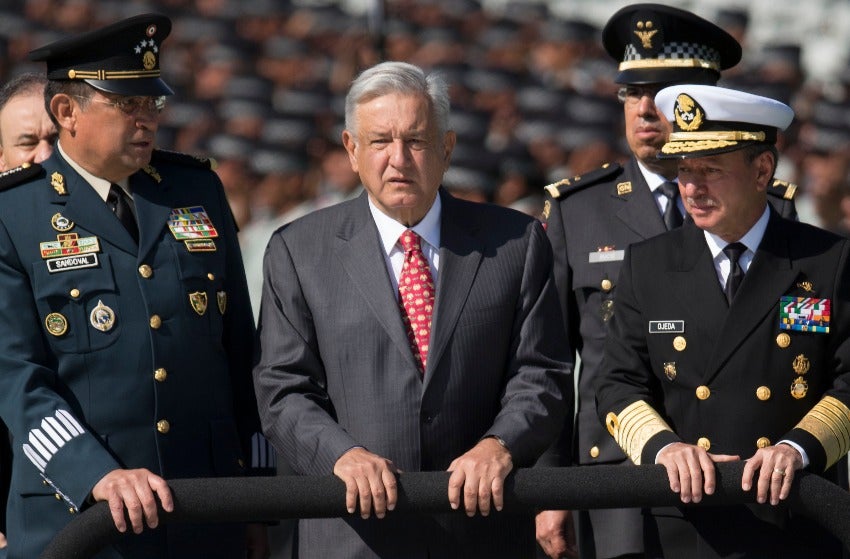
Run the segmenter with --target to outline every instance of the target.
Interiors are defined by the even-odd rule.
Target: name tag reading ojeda
[[[605,251],[589,252],[589,263],[602,263],[607,262],[622,261],[624,258],[625,250],[609,250]]]
[[[649,321],[649,334],[685,333],[685,324],[684,320],[670,320],[666,321]]]

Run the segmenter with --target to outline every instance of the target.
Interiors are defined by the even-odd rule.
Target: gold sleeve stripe
[[[822,445],[826,454],[826,468],[833,465],[850,451],[850,408],[834,397],[826,396],[814,406],[810,412],[805,415],[796,427],[805,430],[815,437]]]
[[[638,401],[629,405],[618,415],[610,412],[606,418],[607,428],[618,444],[637,466],[641,464],[641,455],[644,447],[651,438],[662,431],[673,431],[658,413],[644,401]]]

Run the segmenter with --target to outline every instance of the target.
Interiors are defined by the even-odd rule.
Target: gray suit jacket
[[[486,435],[502,437],[512,454],[515,467],[531,466],[557,434],[572,403],[569,350],[562,342],[564,338],[552,276],[552,252],[539,222],[505,208],[459,201],[442,191],[440,266],[428,366],[422,379],[412,355],[365,194],[357,199],[313,213],[274,233],[266,254],[260,323],[261,359],[254,372],[265,433],[299,474],[329,475],[340,455],[358,444],[393,461],[403,471],[442,470]],[[534,547],[532,519],[503,513],[470,520],[460,514],[431,517],[390,515],[383,520],[351,518],[301,521],[300,530],[301,557],[350,557],[503,556],[532,556]]]

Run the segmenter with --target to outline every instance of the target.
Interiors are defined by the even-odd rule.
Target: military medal
[[[666,362],[663,364],[663,368],[665,375],[670,381],[674,381],[677,375],[677,371],[675,362]]]
[[[168,219],[168,227],[175,239],[183,242],[190,252],[208,252],[217,250],[213,239],[218,237],[217,230],[202,205],[184,208],[176,208],[172,209]]]
[[[51,220],[51,224],[53,228],[57,231],[62,232],[66,232],[70,230],[75,226],[74,222],[63,216],[59,213],[57,213],[52,216]]]
[[[203,316],[207,310],[208,300],[206,292],[194,292],[189,294],[189,298],[190,304],[193,309],[199,316]]]
[[[805,397],[807,393],[808,389],[808,383],[802,376],[798,376],[792,383],[790,388],[790,392],[793,398],[797,399],[801,399]]]
[[[225,313],[227,302],[227,295],[225,291],[219,291],[216,293],[217,305],[221,315],[224,315]]]
[[[80,238],[77,233],[66,233],[57,235],[57,241],[48,241],[40,243],[41,257],[46,260],[52,258],[85,254],[100,252],[99,242],[98,238],[94,236]]]
[[[813,333],[829,333],[831,303],[829,299],[823,299],[802,297],[782,296],[780,300],[780,329]]]
[[[63,335],[67,332],[68,326],[67,319],[60,313],[53,312],[47,315],[45,319],[45,325],[48,332],[54,336],[58,337]]]
[[[116,317],[114,311],[103,303],[100,299],[97,305],[92,310],[90,314],[90,322],[93,327],[100,331],[105,332],[109,331],[114,325]]]
[[[799,354],[794,360],[792,366],[793,370],[799,375],[805,375],[809,371],[810,367],[810,363],[809,359],[802,354]]]

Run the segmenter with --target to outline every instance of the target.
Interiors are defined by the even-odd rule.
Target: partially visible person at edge
[[[39,163],[50,157],[58,135],[56,127],[45,109],[44,98],[44,91],[47,81],[45,76],[33,73],[27,73],[16,77],[0,88],[0,171],[6,171],[20,166],[25,163]]]
[[[572,413],[571,353],[566,346],[551,273],[551,251],[541,224],[534,218],[503,207],[458,200],[440,187],[457,138],[448,127],[449,103],[447,83],[411,64],[387,61],[364,71],[352,84],[346,99],[346,126],[342,137],[353,169],[358,172],[365,189],[359,197],[313,212],[279,229],[270,240],[264,264],[264,281],[259,328],[261,356],[254,375],[265,433],[298,474],[335,475],[345,482],[348,517],[328,519],[302,519],[299,523],[299,558],[482,557],[534,557],[535,548],[533,516],[503,512],[504,480],[517,467],[531,467],[556,436],[566,415]],[[446,489],[449,504],[467,514],[395,514],[397,472],[451,471]]]
[[[795,116],[789,106],[772,99],[725,88],[690,84],[667,87],[658,93],[655,102],[675,127],[659,156],[678,162],[679,190],[691,219],[679,228],[629,247],[618,278],[620,292],[597,381],[597,411],[613,438],[635,464],[664,464],[672,491],[679,494],[682,505],[647,509],[644,526],[647,557],[738,558],[841,558],[839,541],[811,520],[789,510],[785,503],[797,472],[805,469],[848,488],[846,455],[850,449],[850,240],[815,227],[781,217],[766,201],[778,160],[776,144],[778,132],[786,129]],[[716,490],[715,463],[745,460],[740,488],[755,495],[756,504],[713,507],[690,506]]]
[[[658,4],[634,4],[617,11],[603,28],[602,43],[610,56],[621,63],[615,81],[621,85],[618,96],[623,105],[626,139],[632,154],[623,166],[613,163],[579,177],[566,179],[545,188],[543,219],[554,251],[555,280],[570,344],[579,353],[578,402],[573,441],[562,437],[556,450],[547,454],[548,465],[572,463],[584,466],[625,463],[626,458],[597,420],[594,385],[618,291],[616,279],[627,246],[682,224],[685,211],[677,195],[675,162],[660,160],[656,157],[669,136],[671,125],[654,104],[654,94],[665,85],[686,82],[716,84],[722,71],[736,65],[742,56],[740,44],[720,27],[685,10]],[[543,551],[551,558],[580,556],[584,559],[605,559],[638,556],[643,552],[641,511],[635,508],[580,511],[544,511],[537,516],[537,537]],[[771,196],[782,208],[783,215],[795,215],[792,199],[794,189],[776,186]]]
[[[47,80],[42,74],[28,73],[16,77],[0,87],[0,172],[7,171],[28,163],[40,163],[51,155],[57,137],[56,128],[45,109],[44,100],[44,90]],[[6,548],[6,507],[11,479],[12,453],[7,428],[0,422],[0,505],[0,548]],[[1,557],[6,552],[0,552]]]
[[[259,525],[162,525],[156,506],[173,511],[173,500],[166,479],[229,476],[272,472],[257,461],[261,438],[251,375],[255,337],[235,226],[220,182],[207,163],[185,155],[154,150],[160,109],[171,90],[160,77],[161,46],[171,29],[170,19],[159,14],[136,16],[79,36],[66,38],[33,51],[29,58],[46,63],[48,80],[43,102],[60,135],[53,154],[40,164],[30,164],[0,178],[0,290],[8,294],[0,313],[0,415],[11,431],[13,454],[12,482],[7,511],[8,558],[35,558],[77,512],[96,502],[106,501],[118,531],[136,533],[98,554],[98,558],[140,559],[153,557],[218,558],[268,557],[265,529]]]

